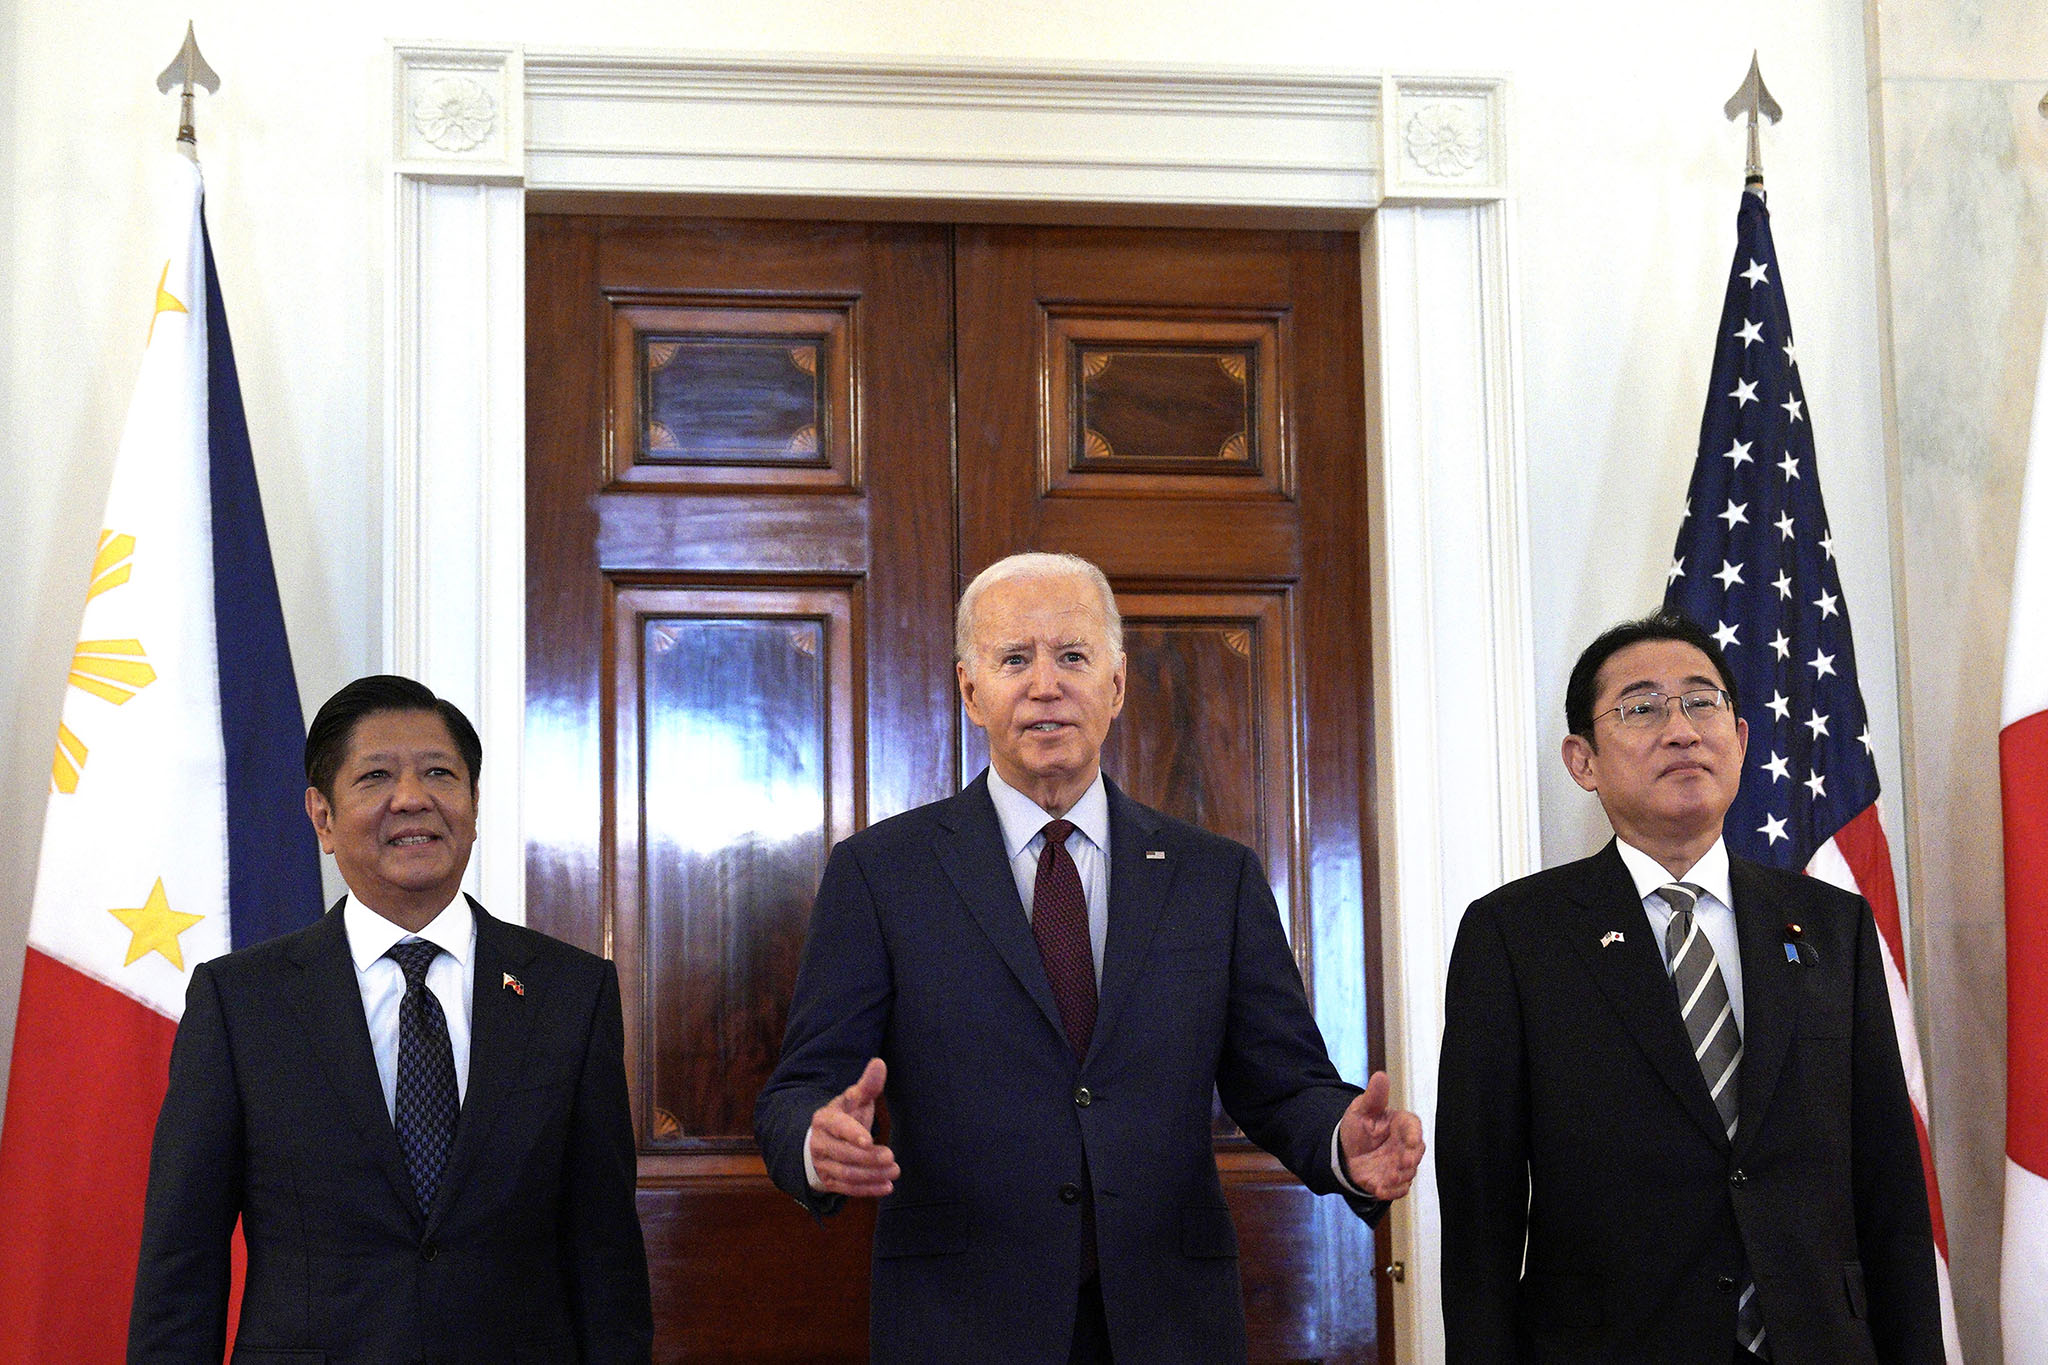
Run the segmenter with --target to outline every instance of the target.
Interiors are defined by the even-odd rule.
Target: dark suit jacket
[[[1474,903],[1461,924],[1449,971],[1435,1147],[1443,1223],[1442,1290],[1449,1360],[1465,1365],[1521,1361],[1727,1364],[1734,1340],[1735,1282],[1747,1257],[1777,1365],[1941,1362],[1942,1350],[1928,1206],[1872,915],[1864,901],[1814,879],[1730,859],[1745,1003],[1737,1133],[1731,1146],[1700,1074],[1634,884],[1613,843],[1595,857],[1515,882]],[[1788,924],[1801,925],[1800,962],[1787,960]]]
[[[339,904],[309,929],[202,964],[193,973],[154,1144],[128,1358],[132,1365],[222,1361],[228,1292],[230,1231],[240,1216],[249,1255],[234,1358],[235,1365],[391,1365],[395,1362],[642,1362],[651,1356],[651,1316],[644,1248],[635,1210],[635,1154],[623,1067],[620,998],[613,964],[538,933],[492,919],[473,900],[477,938],[468,1083],[449,1163],[433,1208],[419,1210],[381,1089]],[[501,984],[507,972],[525,986],[523,995]]]
[[[776,1184],[819,1213],[841,1202],[808,1190],[801,1153],[812,1113],[855,1081],[871,1055],[886,1059],[889,1138],[903,1173],[877,1213],[871,1325],[876,1362],[1056,1364],[1067,1360],[1080,1274],[1083,1216],[1092,1199],[1107,1320],[1119,1365],[1242,1362],[1245,1340],[1234,1236],[1212,1153],[1212,1085],[1237,1123],[1317,1192],[1334,1192],[1330,1135],[1356,1091],[1330,1065],[1258,862],[1246,848],[1140,806],[1110,784],[1110,902],[1097,1023],[1085,1061],[1072,1057],[1007,859],[985,776],[959,795],[880,823],[837,846],[822,880],[779,1065],[757,1106],[756,1132]],[[1377,1201],[1355,1200],[1361,1215],[1377,1216]]]

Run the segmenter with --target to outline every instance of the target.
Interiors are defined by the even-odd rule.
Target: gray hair
[[[981,594],[992,585],[1007,581],[1080,578],[1089,582],[1099,594],[1108,644],[1113,655],[1123,655],[1122,621],[1111,586],[1102,571],[1090,561],[1069,553],[1025,552],[1008,556],[984,568],[969,584],[960,597],[955,622],[955,662],[966,662],[972,651],[976,608]]]

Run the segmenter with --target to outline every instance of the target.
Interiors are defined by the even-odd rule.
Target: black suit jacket
[[[1731,1145],[1706,1089],[1632,879],[1612,842],[1597,856],[1515,882],[1474,903],[1462,921],[1449,970],[1435,1149],[1443,1223],[1443,1295],[1448,1359],[1462,1365],[1523,1361],[1727,1364],[1734,1340],[1735,1282],[1748,1262],[1776,1365],[1934,1365],[1943,1359],[1931,1233],[1916,1131],[1906,1094],[1872,916],[1865,902],[1817,880],[1730,859],[1745,1003],[1737,1133]]]
[[[1338,1078],[1309,1010],[1270,890],[1251,851],[1137,804],[1110,784],[1110,902],[1097,1021],[1086,1059],[1074,1060],[1018,894],[984,776],[959,795],[872,826],[834,849],[820,888],[779,1065],[757,1106],[756,1132],[776,1184],[821,1214],[841,1202],[808,1189],[801,1154],[812,1113],[854,1082],[871,1055],[886,1059],[890,1141],[903,1173],[877,1212],[870,1320],[875,1361],[1057,1365],[1067,1359],[1079,1282],[1084,1213],[1093,1207],[1107,1320],[1118,1365],[1196,1365],[1244,1360],[1245,1339],[1234,1235],[1212,1152],[1212,1086],[1238,1124],[1318,1193],[1339,1190],[1330,1167],[1331,1133],[1357,1089]],[[1378,1216],[1377,1201],[1353,1201],[1361,1215]]]
[[[389,1365],[392,1361],[647,1363],[652,1343],[646,1260],[634,1203],[635,1155],[623,1066],[620,998],[613,964],[535,932],[495,920],[473,902],[477,940],[468,1081],[449,1163],[433,1208],[419,1209],[383,1097],[339,904],[309,929],[199,965],[190,984],[155,1137],[128,1357],[130,1365],[221,1362],[228,1304],[230,1234],[239,1216],[249,1252],[234,1358],[235,1365]]]

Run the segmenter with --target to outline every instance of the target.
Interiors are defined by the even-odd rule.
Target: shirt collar
[[[1043,809],[1002,779],[992,765],[987,771],[988,787],[1003,833],[1007,858],[1014,861],[1051,818]],[[1099,770],[1094,781],[1064,817],[1098,848],[1106,851],[1108,847],[1108,810],[1104,777]]]
[[[361,902],[352,891],[346,899],[343,914],[351,955],[358,972],[365,970],[398,942],[414,935]],[[436,944],[466,970],[470,967],[475,945],[475,920],[466,897],[461,892],[415,936]]]
[[[1617,837],[1617,849],[1633,880],[1640,900],[1647,900],[1663,886],[1682,881],[1699,887],[1722,906],[1732,908],[1729,856],[1723,839],[1718,839],[1682,877],[1675,877],[1651,856]]]

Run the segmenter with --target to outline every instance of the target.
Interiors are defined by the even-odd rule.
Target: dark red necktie
[[[1070,1046],[1078,1060],[1086,1056],[1097,1012],[1097,997],[1086,902],[1078,870],[1064,843],[1076,826],[1060,818],[1044,826],[1045,843],[1039,859],[1033,898],[1032,929]]]

